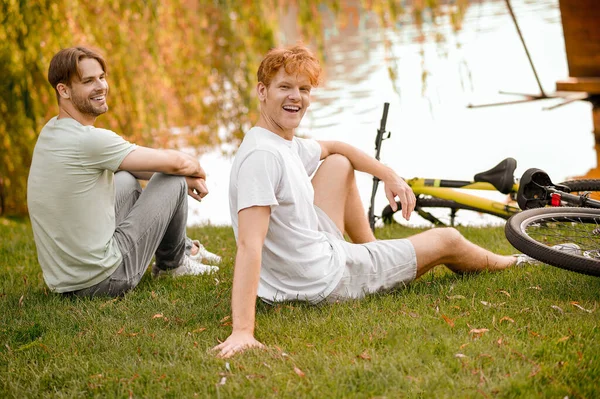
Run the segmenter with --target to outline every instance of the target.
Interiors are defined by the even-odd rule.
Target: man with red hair
[[[393,170],[354,147],[342,142],[312,140],[295,137],[294,133],[309,105],[311,89],[318,85],[321,69],[315,56],[305,47],[295,46],[290,48],[270,50],[258,69],[257,95],[260,101],[260,117],[255,126],[247,132],[233,162],[230,180],[230,209],[237,245],[232,295],[232,333],[224,342],[214,348],[220,357],[227,357],[249,348],[264,346],[254,338],[256,296],[268,303],[283,301],[332,302],[360,298],[367,294],[384,291],[407,284],[437,265],[444,264],[457,273],[504,269],[516,263],[516,257],[498,255],[479,247],[468,241],[453,228],[432,229],[406,239],[376,240],[371,231],[357,188],[354,174],[356,170],[376,176],[384,182],[386,195],[392,207],[396,208],[395,197],[401,202],[403,218],[408,219],[417,202],[411,188]],[[353,242],[344,241],[344,232]]]

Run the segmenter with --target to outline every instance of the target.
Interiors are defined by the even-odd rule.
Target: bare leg
[[[457,273],[468,273],[486,270],[493,271],[501,270],[516,264],[516,258],[512,256],[504,256],[493,253],[472,243],[466,239],[454,228],[435,228],[408,238],[414,246],[417,259],[417,278],[437,265],[444,264],[453,271]]]
[[[364,207],[360,198],[354,174],[354,170],[349,160],[341,155],[335,154],[327,157],[321,165],[312,180],[312,184],[315,192],[315,204],[327,214],[342,232],[347,233],[353,243],[362,243],[376,241],[370,228]]]

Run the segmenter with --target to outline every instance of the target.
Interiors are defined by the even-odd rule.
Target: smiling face
[[[288,74],[282,66],[276,73],[268,86],[261,82],[258,83],[257,90],[261,106],[261,115],[257,126],[265,128],[289,140],[293,138],[295,128],[297,128],[310,104],[310,92],[312,88],[311,82],[308,76],[302,73],[294,74]]]
[[[108,106],[106,102],[106,98],[109,89],[105,72],[100,64],[96,59],[90,58],[86,58],[79,61],[79,70],[81,78],[74,76],[69,84],[62,84],[57,85],[57,90],[62,100],[62,107],[68,116],[73,118],[85,125],[93,124],[96,118],[100,115],[108,111]]]

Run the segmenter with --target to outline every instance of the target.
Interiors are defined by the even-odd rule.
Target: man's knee
[[[452,249],[459,248],[459,246],[465,239],[459,231],[453,227],[444,227],[442,228],[437,228],[432,230],[438,234],[439,240],[443,245],[447,249]]]
[[[141,187],[138,181],[135,176],[130,173],[126,171],[120,171],[115,173],[114,177],[115,181],[115,186],[119,189],[125,191],[141,191]]]
[[[330,178],[334,178],[339,181],[353,178],[354,174],[354,169],[349,159],[341,154],[333,154],[326,157],[319,168],[317,172],[320,178],[324,178],[327,183],[331,182]]]
[[[149,182],[149,184],[158,185],[162,188],[169,190],[173,190],[172,192],[180,191],[181,193],[186,194],[187,192],[187,184],[186,180],[184,176],[170,175],[165,174],[161,173],[154,173],[152,177]]]
[[[321,166],[333,167],[337,170],[354,170],[350,161],[346,156],[339,154],[331,154],[325,158]]]

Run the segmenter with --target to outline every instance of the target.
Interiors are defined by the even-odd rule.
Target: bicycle
[[[426,220],[436,226],[455,226],[458,211],[469,211],[491,215],[506,220],[520,212],[521,208],[515,205],[519,188],[519,184],[513,175],[518,162],[512,158],[506,158],[491,169],[475,174],[472,180],[454,180],[435,178],[411,178],[406,181],[417,197],[415,212]],[[395,223],[394,214],[401,209],[401,204],[397,201],[397,211],[393,211],[391,206],[387,205],[379,216],[374,214],[375,198],[380,180],[374,176],[368,216],[370,225],[373,232],[377,221],[381,219],[384,224]],[[561,183],[561,187],[567,192],[600,191],[600,180],[573,180]],[[386,131],[387,116],[389,109],[389,103],[384,103],[384,109],[375,141],[375,158],[379,160],[382,143],[392,135]],[[499,192],[508,196],[508,202],[502,202],[456,190],[482,190]],[[442,221],[444,217],[433,213],[435,208],[446,209],[448,221]]]
[[[554,185],[545,171],[538,169],[529,169],[522,175],[520,188],[517,194],[517,200],[523,211],[509,218],[505,228],[506,239],[518,250],[541,262],[567,270],[594,276],[600,276],[600,201],[591,199],[588,192],[578,195],[567,193],[568,189],[560,184]],[[567,250],[565,243],[576,244]]]

